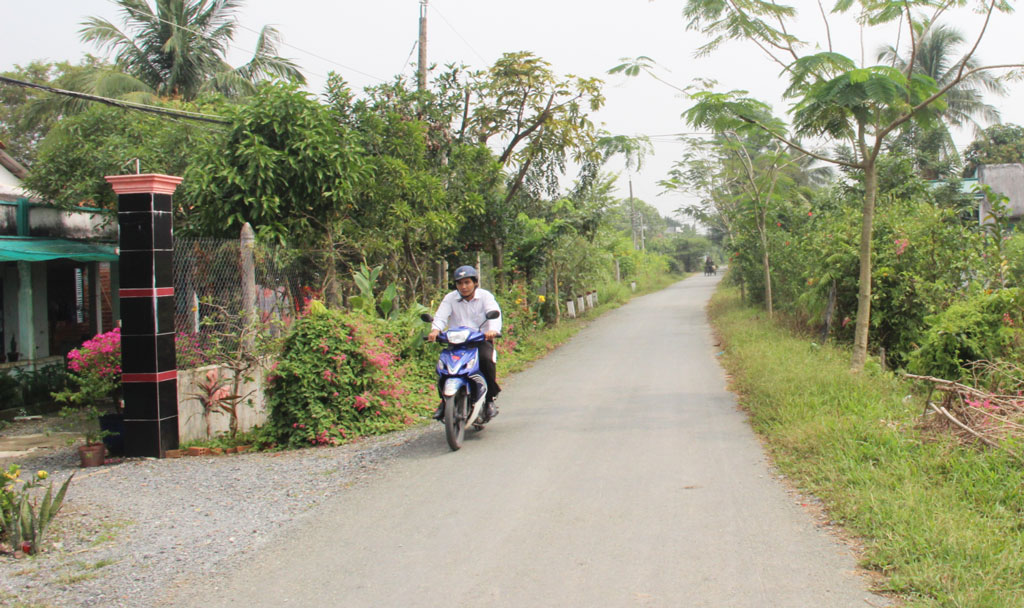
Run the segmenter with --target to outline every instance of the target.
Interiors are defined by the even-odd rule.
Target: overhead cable
[[[471,51],[479,57],[482,62],[487,63],[487,61],[468,41],[444,16],[437,7],[435,3],[430,6],[448,26],[466,45]]]
[[[216,124],[231,125],[230,121],[218,116],[181,110],[175,110],[120,100],[47,86],[0,76],[0,82],[26,88],[32,88],[55,94],[101,103],[124,109],[129,109],[182,119]]]

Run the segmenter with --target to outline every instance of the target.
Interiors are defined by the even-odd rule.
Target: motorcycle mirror
[[[420,318],[421,320],[425,322],[430,323],[433,321],[433,316],[428,313],[421,313]]]
[[[500,311],[496,310],[491,310],[486,312],[485,317],[486,319],[491,320],[498,318],[500,315]]]

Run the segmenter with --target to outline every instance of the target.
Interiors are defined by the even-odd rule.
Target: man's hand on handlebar
[[[496,331],[488,331],[484,333],[486,340],[492,340],[500,335],[500,333]]]
[[[430,342],[435,342],[440,332],[440,330],[434,329],[432,329],[425,339]]]

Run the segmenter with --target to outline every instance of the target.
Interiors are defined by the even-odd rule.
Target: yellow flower
[[[538,296],[538,300],[540,303],[544,303],[546,300],[545,296],[544,295],[540,295]]]
[[[37,473],[37,478],[41,480],[47,479],[48,475],[47,471],[43,470],[39,470]]]
[[[521,305],[523,302],[523,301],[520,297],[518,300],[517,298],[515,302],[517,305]]]

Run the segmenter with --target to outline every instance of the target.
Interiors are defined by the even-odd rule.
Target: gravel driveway
[[[425,426],[382,437],[365,439],[343,446],[274,453],[259,453],[160,460],[133,459],[95,469],[79,469],[77,453],[70,447],[20,460],[26,473],[47,469],[56,486],[74,472],[63,509],[48,534],[53,547],[39,556],[16,559],[9,553],[0,554],[0,605],[83,607],[93,606],[116,607],[151,606],[180,577],[211,571],[226,558],[264,542],[274,531],[338,492],[372,475],[406,444],[434,428]]]

